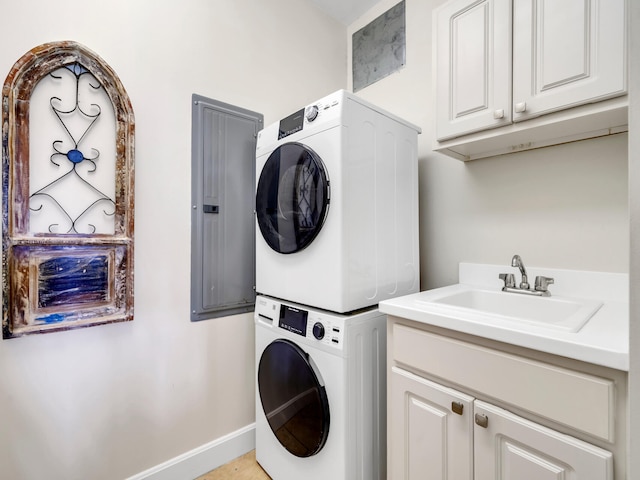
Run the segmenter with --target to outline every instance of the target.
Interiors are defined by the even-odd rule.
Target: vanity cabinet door
[[[435,49],[436,117],[436,134],[438,141],[511,123],[511,0],[453,0],[434,11]]]
[[[611,453],[570,436],[559,433],[477,399],[474,403],[475,424],[474,443],[475,480],[551,480],[564,479],[595,480],[613,480],[613,457]]]
[[[513,118],[516,122],[547,113],[623,94],[626,92],[625,15],[625,0],[514,0],[513,23]]]
[[[439,479],[446,480],[473,480],[473,397],[464,394],[427,380],[397,367],[392,367],[389,381],[388,439],[388,478],[402,480]]]

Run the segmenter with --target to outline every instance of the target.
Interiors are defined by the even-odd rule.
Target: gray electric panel
[[[191,231],[191,320],[195,321],[253,311],[255,304],[255,152],[257,132],[263,127],[263,115],[194,94],[192,98],[192,200]]]

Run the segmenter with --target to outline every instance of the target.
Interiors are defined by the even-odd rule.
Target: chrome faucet
[[[514,267],[519,268],[522,278],[522,280],[519,286],[520,289],[529,289],[529,286],[527,274],[524,264],[520,256],[516,254],[512,257],[511,266]]]
[[[548,285],[554,284],[554,279],[550,277],[540,276],[536,276],[534,288],[531,290],[528,280],[526,269],[520,256],[516,254],[512,257],[511,266],[519,269],[522,277],[519,287],[516,287],[515,276],[512,274],[503,273],[499,274],[499,278],[504,281],[504,285],[501,291],[516,293],[520,293],[539,296],[550,296],[551,294],[548,289]]]

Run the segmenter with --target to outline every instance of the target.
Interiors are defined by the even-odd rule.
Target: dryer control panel
[[[303,129],[304,121],[304,117],[305,109],[302,109],[282,119],[279,124],[278,140],[279,140],[295,133]]]
[[[280,120],[278,131],[278,140],[294,134],[313,124],[323,123],[331,119],[338,118],[340,114],[340,106],[344,101],[345,97],[343,91],[338,91],[319,100],[303,108]]]

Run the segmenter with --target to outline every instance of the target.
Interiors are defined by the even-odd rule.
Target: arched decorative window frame
[[[73,41],[46,43],[32,49],[16,62],[6,78],[2,91],[2,186],[3,192],[2,239],[3,339],[35,333],[43,333],[116,322],[133,320],[134,238],[134,114],[130,100],[119,78],[107,63],[89,49]],[[45,233],[29,233],[29,118],[31,94],[39,81],[57,69],[77,62],[92,74],[105,90],[112,104],[115,116],[115,146],[116,152],[114,234]],[[45,308],[38,301],[42,284],[38,283],[39,265],[51,258],[75,259],[79,262],[99,258],[107,280],[103,286],[105,294],[102,302],[70,301],[63,305]]]

